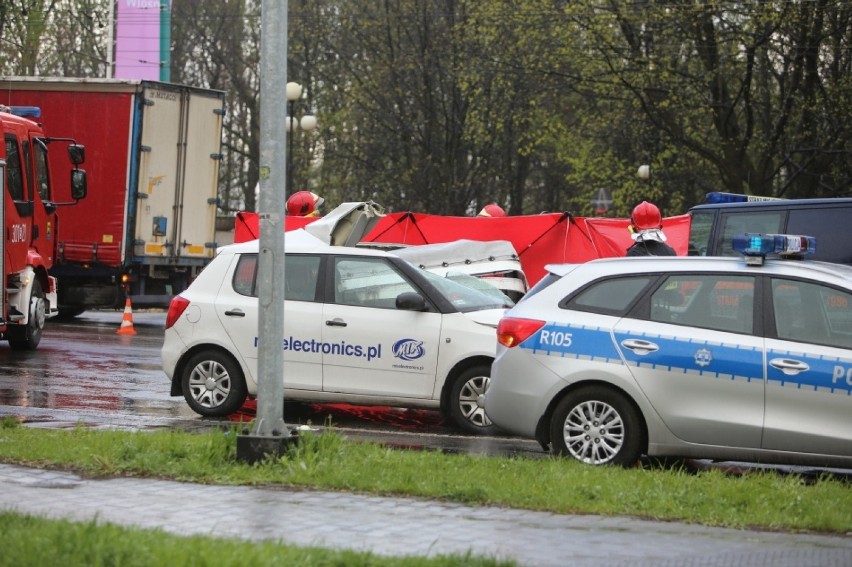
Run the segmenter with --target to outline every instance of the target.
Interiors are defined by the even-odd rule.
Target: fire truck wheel
[[[8,333],[8,340],[11,348],[17,350],[35,350],[40,342],[46,318],[45,296],[39,281],[36,278],[33,282],[29,306],[28,323],[25,325],[19,325],[10,327]]]

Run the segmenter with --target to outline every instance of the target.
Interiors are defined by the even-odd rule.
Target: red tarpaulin
[[[258,218],[257,213],[251,212],[239,212],[236,216],[235,224],[234,243],[244,242],[258,239],[260,235]],[[319,219],[321,217],[311,217],[287,216],[285,220],[285,226],[286,230],[292,230],[302,228],[308,224]]]
[[[628,230],[629,220],[598,217],[575,217],[567,213],[562,213],[501,217],[457,217],[406,212],[389,214],[381,218],[373,229],[360,241],[367,242],[407,245],[436,244],[465,239],[481,241],[508,240],[514,246],[530,285],[536,283],[545,273],[545,265],[553,263],[581,263],[597,258],[623,256],[633,241]],[[690,215],[663,218],[663,228],[669,243],[679,255],[687,255]],[[238,214],[234,241],[239,242],[259,238],[257,214],[243,212]],[[286,221],[286,230],[301,228],[320,217],[288,217]]]

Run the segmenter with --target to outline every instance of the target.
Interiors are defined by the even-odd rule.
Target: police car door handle
[[[336,318],[332,320],[328,320],[325,322],[326,326],[330,326],[345,327],[347,326],[347,323],[343,321],[343,320],[339,318]]]
[[[782,358],[777,358],[770,360],[769,364],[787,375],[793,375],[810,370],[809,365],[803,362],[795,360]]]
[[[659,346],[656,344],[648,341],[637,339],[626,339],[620,343],[625,348],[629,349],[640,355],[645,355],[659,350]]]
[[[232,310],[225,311],[225,315],[228,316],[241,317],[245,317],[245,313],[240,309],[230,309]]]

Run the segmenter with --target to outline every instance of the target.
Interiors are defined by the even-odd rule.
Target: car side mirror
[[[405,292],[397,295],[395,304],[397,309],[416,311],[422,311],[426,310],[426,303],[424,297],[415,292]]]
[[[76,169],[71,171],[71,199],[78,200],[85,198],[87,194],[87,182],[86,171],[81,169]]]

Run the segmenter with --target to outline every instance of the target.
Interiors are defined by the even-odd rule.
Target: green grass
[[[42,430],[20,427],[9,421],[0,430],[0,462],[73,470],[92,477],[117,475],[166,478],[212,484],[245,485],[273,485],[440,499],[475,505],[494,505],[564,513],[618,515],[740,528],[852,533],[852,484],[829,477],[812,480],[763,470],[735,476],[716,469],[696,472],[673,468],[645,468],[589,467],[568,459],[503,458],[444,454],[439,452],[391,449],[377,444],[349,442],[331,430],[321,434],[304,434],[285,456],[250,465],[236,458],[236,430],[195,433],[172,431],[127,432],[78,428],[70,430]]]
[[[468,555],[445,555],[432,558],[385,557],[368,553],[331,550],[313,547],[296,547],[273,542],[254,542],[198,536],[186,537],[176,536],[160,530],[129,529],[107,524],[43,519],[21,514],[0,512],[0,566],[18,567],[60,565],[64,567],[135,566],[288,566],[394,567],[491,566],[516,564]]]

